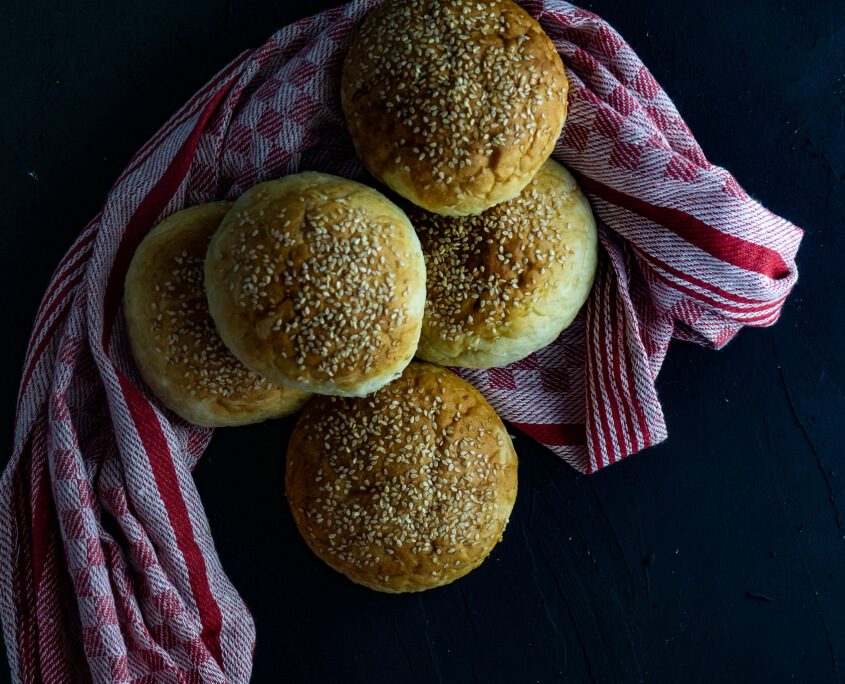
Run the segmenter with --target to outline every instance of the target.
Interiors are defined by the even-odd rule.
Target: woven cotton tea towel
[[[210,431],[190,426],[163,409],[141,382],[129,353],[120,308],[124,275],[135,248],[154,224],[178,209],[209,200],[234,197],[258,181],[309,168],[354,178],[362,174],[340,112],[338,77],[348,37],[375,0],[358,0],[283,28],[262,45],[241,55],[191,98],[134,157],[105,200],[101,211],[80,235],[57,268],[38,312],[24,367],[17,410],[14,453],[0,483],[0,609],[12,673],[19,682],[248,682],[255,636],[252,618],[220,565],[191,471],[209,441]],[[666,94],[622,38],[600,18],[560,0],[533,0],[523,3],[548,32],[563,57],[571,82],[570,115],[553,156],[571,169],[591,201],[600,226],[600,263],[594,291],[581,316],[553,345],[506,369],[463,372],[489,399],[502,417],[583,471],[590,473],[667,437],[654,382],[672,337],[721,348],[743,327],[774,324],[797,276],[794,260],[802,231],[751,200],[728,172],[709,163]]]

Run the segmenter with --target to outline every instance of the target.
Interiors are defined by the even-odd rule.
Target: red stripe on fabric
[[[511,425],[535,440],[547,446],[581,446],[586,444],[586,433],[584,424],[564,424],[560,423],[554,424],[513,423]]]
[[[67,648],[73,632],[66,633],[70,628],[68,611],[78,611],[74,593],[64,580],[68,579],[66,567],[59,564],[58,559],[64,559],[58,517],[51,487],[46,445],[34,442],[30,465],[39,470],[30,476],[37,478],[34,497],[31,501],[31,526],[34,603],[40,669],[44,683],[67,682],[66,674],[73,658],[77,658],[82,654]],[[41,425],[35,437],[42,442],[46,437],[47,425]],[[61,633],[63,641],[57,641]]]
[[[621,353],[614,365],[614,373],[617,387],[624,398],[623,413],[631,448],[631,453],[635,453],[640,449],[638,436],[635,429],[631,410],[624,410],[625,406],[630,406],[639,400],[630,393],[634,390],[629,384],[626,392],[622,369],[625,368],[625,375],[629,375],[627,354]],[[613,342],[613,349],[618,350],[627,350],[623,327],[625,323],[625,308],[619,306],[618,291],[621,284],[617,273],[618,288],[611,288],[611,307],[615,314],[611,321],[611,331]]]
[[[56,518],[48,476],[42,473],[38,481],[36,496],[33,502],[32,521],[33,557],[33,574],[35,591],[39,591],[49,544],[48,537],[51,531],[50,521],[56,522]]]
[[[636,375],[633,367],[629,365],[628,370],[629,382],[631,386],[633,394],[633,403],[643,441],[640,450],[648,447],[652,445],[652,440],[649,427],[642,406],[642,398],[638,388]]]
[[[97,231],[86,228],[87,233],[83,232],[64,256],[55,271],[53,281],[49,284],[48,297],[73,271],[70,267],[71,263],[76,266],[78,262],[84,260],[80,253],[90,250],[96,237]],[[77,255],[81,258],[76,259]]]
[[[81,619],[78,602],[67,566],[67,558],[63,551],[63,546],[58,523],[54,519],[47,530],[45,563],[42,572],[43,581],[37,589],[36,602],[36,613],[39,627],[38,638],[45,684],[64,684],[91,680],[82,642],[77,637],[81,629]],[[51,513],[55,516],[55,505],[52,498],[49,506]]]
[[[591,297],[593,301],[592,312],[592,335],[588,343],[588,371],[592,376],[591,380],[595,393],[596,402],[588,402],[588,410],[593,417],[591,426],[590,437],[593,443],[594,454],[593,454],[597,469],[604,467],[604,453],[599,436],[604,435],[606,445],[609,431],[605,406],[603,404],[603,398],[598,366],[603,356],[603,350],[591,354],[589,350],[600,349],[600,337],[597,327],[597,319],[602,305],[598,293],[598,286],[605,277],[604,269],[608,268],[606,263],[601,266],[601,273],[597,279]],[[594,418],[598,413],[598,425]],[[604,259],[608,258],[605,254]]]
[[[56,308],[63,303],[68,292],[74,286],[64,286],[57,294],[55,290],[72,277],[76,285],[84,274],[79,271],[66,267],[71,258],[82,252],[83,248],[90,250],[96,233],[92,231],[88,235],[84,235],[84,239],[80,239],[73,245],[56,270],[37,312],[31,333],[26,357],[27,361],[23,375],[25,379],[31,372],[30,366],[34,365],[37,359],[31,350],[31,344],[40,338],[44,323],[48,320]],[[20,392],[23,392],[25,383],[22,379]],[[87,255],[79,257],[81,262]]]
[[[146,196],[142,199],[128,223],[117,250],[104,297],[104,307],[103,348],[108,349],[114,322],[123,292],[123,279],[136,249],[188,173],[205,124],[228,93],[236,79],[232,78],[224,84],[204,108],[193,130],[172,159],[168,167]]]
[[[138,168],[154,152],[157,147],[152,144],[158,138],[162,137],[166,129],[168,129],[168,124],[165,124],[158,135],[153,137],[147,144],[137,155],[141,155],[147,149],[150,153],[140,158],[123,173],[118,180],[116,185],[130,173]],[[220,77],[205,87],[193,97],[185,107],[189,107],[191,103],[195,102],[201,95],[209,91],[226,77],[230,75],[243,61],[252,52],[248,51],[236,59],[229,69],[220,75]],[[36,362],[44,348],[49,341],[49,335],[53,333],[51,329],[46,338],[42,340],[35,352],[30,356],[31,360],[24,372],[24,379],[21,384],[21,389],[19,394],[22,395],[28,383]],[[73,251],[83,244],[87,245],[92,243],[98,232],[92,230],[90,234],[84,238],[81,242],[71,248],[70,252],[63,257],[63,263],[73,256]],[[48,319],[55,309],[63,300],[69,287],[65,287],[61,293],[53,299],[53,304],[48,311],[41,318],[45,320]],[[169,129],[173,129],[189,117],[187,115],[171,123]],[[104,333],[104,339],[108,339],[107,335],[110,335],[110,326],[106,326]],[[227,93],[234,80],[234,79],[224,86],[224,89]],[[216,105],[219,100],[220,92],[211,103]],[[50,285],[51,290],[58,286],[59,281]],[[37,336],[37,330],[33,330],[32,340]],[[201,119],[198,125],[206,120],[201,117]],[[54,323],[52,328],[56,328]],[[108,291],[105,296],[108,297]],[[128,262],[126,265],[128,269]]]
[[[171,126],[165,125],[157,136],[153,137],[137,155],[141,155],[149,149],[149,154],[145,155],[127,168],[117,181],[116,185],[130,173],[137,169],[157,149],[153,144],[157,139],[163,136],[166,131],[174,128],[188,118],[187,112],[183,117],[175,120]],[[87,235],[83,232],[76,244],[66,253],[56,270],[57,274],[83,247],[91,247],[98,232],[91,229],[93,222],[84,230],[91,230]],[[203,94],[210,90],[232,72],[245,58],[252,51],[248,51],[235,60],[231,67],[217,79],[197,93],[184,108],[187,108]],[[64,297],[69,288],[65,287],[62,292],[53,299],[53,304],[48,311],[42,315],[40,310],[36,315],[36,319],[47,320]],[[21,394],[28,381],[28,376],[32,373],[32,368],[26,368],[24,374],[25,380],[22,384]],[[63,277],[50,284],[50,292],[58,287],[67,273]],[[31,367],[45,345],[41,344],[38,351],[32,357]],[[32,339],[37,338],[37,324],[32,335]]]
[[[32,580],[33,571],[32,530],[29,517],[31,513],[31,471],[30,471],[32,443],[30,438],[28,444],[22,449],[12,488],[15,493],[11,500],[15,508],[13,516],[13,527],[16,531],[18,540],[16,557],[11,559],[14,565],[13,596],[15,607],[15,631],[18,668],[16,674],[20,676],[22,681],[33,682],[41,680],[35,610],[36,604],[35,584]]]
[[[59,304],[66,294],[67,288],[63,288],[57,295],[53,293],[67,280],[80,274],[78,270],[70,269],[69,264],[84,250],[90,250],[93,246],[93,242],[97,232],[92,230],[93,220],[78,237],[56,268],[36,314],[27,350],[28,365],[31,365],[34,360],[30,352],[30,348],[33,342],[40,337],[40,332],[44,323],[50,316],[55,308]],[[74,268],[86,257],[81,255],[74,264]],[[23,374],[26,375],[26,368]]]
[[[641,251],[637,251],[638,256],[649,262],[653,267],[664,271],[691,284],[711,292],[718,296],[731,300],[744,306],[736,306],[708,298],[707,301],[720,308],[740,313],[752,313],[769,309],[786,299],[786,294],[777,300],[769,301],[753,300],[726,291],[716,286],[701,280],[690,274],[681,271],[671,266],[664,261],[651,254]],[[701,293],[700,297],[708,297]]]
[[[124,170],[115,182],[115,186],[145,163],[156,150],[160,141],[188,119],[194,114],[192,108],[200,99],[228,77],[240,66],[247,57],[253,54],[256,50],[247,50],[235,59],[231,65],[219,74],[217,78],[208,83],[201,89],[184,105],[180,111],[173,115],[149,141],[138,151],[128,167]]]
[[[751,325],[763,321],[767,321],[777,316],[782,305],[785,301],[788,295],[776,300],[769,309],[762,313],[752,316],[732,316],[715,302],[709,298],[684,285],[674,282],[655,269],[651,269],[650,272],[652,276],[663,283],[667,286],[697,301],[717,308],[716,313],[727,319],[743,325]]]
[[[764,306],[749,308],[740,308],[725,304],[680,283],[675,282],[660,272],[663,263],[641,252],[638,255],[652,267],[651,271],[655,276],[669,287],[679,291],[718,310],[727,318],[730,313],[739,314],[734,318],[737,322],[748,323],[769,319],[775,311],[779,309],[788,297],[788,293]],[[745,316],[744,313],[757,313],[762,312],[755,316]],[[686,280],[694,280],[692,277]]]
[[[602,445],[600,438],[602,428],[601,419],[604,411],[596,408],[601,400],[600,386],[597,380],[596,361],[592,360],[588,363],[587,371],[588,392],[591,392],[596,401],[587,402],[588,419],[587,424],[589,444],[591,448],[590,468],[588,474],[599,470],[605,466]]]
[[[200,616],[202,626],[201,639],[217,662],[222,667],[220,634],[222,627],[221,609],[212,595],[204,556],[195,538],[187,506],[179,488],[177,475],[166,439],[154,411],[149,403],[133,385],[124,376],[117,374],[124,396],[153,471],[157,489],[165,505],[170,523],[175,535],[177,545],[185,561],[192,591]]]
[[[605,358],[603,337],[601,332],[604,316],[604,308],[608,304],[598,296],[598,290],[594,289],[593,296],[600,302],[599,309],[601,316],[594,317],[593,326],[593,344],[589,346],[594,350],[599,350],[590,356],[594,359],[593,368],[593,380],[596,389],[597,407],[593,407],[593,414],[598,413],[599,420],[596,429],[597,437],[599,429],[603,438],[604,450],[601,449],[601,441],[596,440],[599,450],[596,457],[601,456],[601,464],[597,463],[598,468],[604,467],[605,456],[611,451],[610,438],[610,429],[601,378],[601,372]],[[600,284],[608,278],[604,270]],[[606,263],[604,269],[611,268]]]
[[[590,297],[585,334],[587,339],[585,358],[585,395],[586,413],[585,426],[588,451],[588,466],[587,473],[590,474],[600,469],[603,465],[600,461],[601,446],[598,437],[598,427],[596,423],[594,408],[599,399],[594,369],[595,364],[594,357],[590,352],[591,344],[593,337],[591,333],[595,316],[595,307],[594,294]]]
[[[69,269],[51,284],[42,304],[36,315],[36,319],[30,339],[31,342],[38,338],[41,327],[50,317],[57,307],[64,303],[68,293],[81,279],[84,275],[84,269]],[[67,285],[66,283],[72,280],[74,285]]]
[[[653,444],[649,426],[642,405],[642,398],[637,390],[634,369],[629,367],[628,372],[629,382],[632,386],[634,411],[636,415],[642,440],[634,453],[640,451],[649,447]]]
[[[58,326],[63,323],[63,319],[57,318],[49,327],[45,333],[37,346],[30,356],[30,362],[24,372],[19,393],[19,401],[18,410],[20,407],[20,403],[30,381],[36,365],[44,349],[51,339],[53,334]],[[70,303],[67,300],[68,293],[78,285],[84,275],[83,271],[68,282],[53,302],[44,316],[48,319],[60,305]]]
[[[611,203],[635,213],[667,228],[683,239],[714,257],[720,260],[746,270],[756,272],[773,279],[781,278],[789,274],[789,268],[780,254],[771,249],[722,232],[695,217],[680,210],[651,204],[641,199],[609,187],[587,176],[573,171],[582,189],[594,194]]]
[[[35,315],[35,322],[33,326],[26,352],[26,363],[18,392],[18,410],[20,410],[20,404],[36,363],[54,330],[58,321],[54,321],[46,334],[47,342],[41,332],[42,327],[56,309],[63,303],[69,291],[79,284],[83,274],[69,269],[62,273],[72,259],[84,249],[91,249],[97,233],[92,229],[93,220],[79,236],[75,242],[64,256],[54,272],[53,277]],[[57,295],[51,294],[69,278],[74,278],[72,285],[65,285]],[[42,338],[36,349],[32,351],[32,344],[40,337]]]
[[[83,249],[92,244],[97,235],[97,231],[93,229],[95,224],[100,218],[102,214],[98,214],[93,221],[89,223],[62,259],[57,268],[57,272],[63,268]]]
[[[607,435],[609,443],[613,444],[614,438],[617,445],[617,450],[608,450],[610,464],[617,462],[620,453],[624,448],[624,430],[620,415],[623,409],[618,405],[619,397],[614,388],[611,377],[612,370],[608,365],[608,361],[614,366],[618,365],[618,350],[608,339],[608,333],[612,331],[612,321],[616,314],[611,302],[609,292],[613,290],[611,278],[614,274],[611,266],[608,266],[608,278],[603,279],[603,299],[606,303],[608,315],[602,323],[600,329],[600,341],[603,349],[610,350],[604,356],[602,364],[602,374],[604,387],[607,395],[607,401],[610,411],[614,432]]]

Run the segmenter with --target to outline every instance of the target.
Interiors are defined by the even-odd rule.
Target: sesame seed
[[[552,277],[568,260],[567,250],[559,248],[566,243],[571,228],[565,219],[568,208],[575,199],[574,186],[569,193],[561,190],[559,182],[550,180],[550,171],[542,170],[516,198],[493,207],[479,215],[456,218],[440,216],[414,208],[409,214],[422,244],[427,270],[426,324],[443,340],[456,340],[469,335],[493,340],[507,325],[512,312],[537,298],[552,284]]]
[[[293,440],[309,445],[309,458],[298,461],[294,477],[309,484],[303,502],[306,518],[321,515],[320,529],[308,528],[328,554],[364,571],[385,562],[392,573],[412,572],[423,556],[442,567],[447,553],[451,567],[459,568],[465,562],[463,553],[482,542],[491,547],[499,537],[503,523],[497,511],[496,492],[505,469],[497,457],[500,431],[488,429],[489,420],[464,408],[470,424],[444,438],[445,429],[459,419],[454,394],[442,399],[443,388],[429,382],[425,374],[431,372],[412,365],[401,378],[364,399],[322,397],[311,407],[312,419],[301,421]]]
[[[562,68],[545,55],[553,54],[550,42],[532,19],[502,2],[468,3],[463,0],[390,0],[369,15],[354,39],[345,72],[359,94],[351,118],[354,135],[373,136],[372,121],[387,119],[386,127],[397,140],[391,160],[421,188],[433,186],[457,196],[478,181],[477,172],[482,166],[493,167],[501,150],[522,145],[526,153],[540,154],[555,133],[550,125],[542,136],[536,122],[545,120],[546,112],[564,111],[568,84]]]
[[[150,313],[149,323],[153,338],[153,348],[166,359],[168,375],[173,376],[193,400],[218,402],[230,396],[259,398],[279,389],[243,366],[227,349],[217,333],[209,312],[203,282],[203,264],[206,250],[213,230],[202,230],[199,225],[194,233],[180,235],[178,242],[174,240],[161,246],[160,269],[161,281],[155,283],[150,294]]]
[[[388,216],[365,211],[349,202],[360,189],[345,181],[331,184],[315,184],[298,189],[293,197],[273,199],[272,209],[264,212],[258,233],[241,234],[228,249],[228,258],[240,268],[230,268],[229,282],[236,305],[244,315],[266,330],[276,358],[287,363],[290,374],[333,381],[351,374],[369,373],[379,360],[399,356],[404,350],[395,345],[408,326],[408,292],[400,296],[401,266],[407,265],[405,240],[395,220]]]

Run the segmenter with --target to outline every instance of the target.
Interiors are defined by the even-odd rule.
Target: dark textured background
[[[808,230],[799,258],[802,279],[775,329],[745,331],[721,353],[674,343],[658,383],[670,430],[670,441],[590,478],[580,476],[550,454],[520,436],[520,495],[504,541],[480,569],[455,585],[418,596],[383,596],[355,586],[319,563],[297,536],[282,495],[282,465],[289,422],[218,433],[196,473],[224,566],[253,612],[258,631],[254,681],[333,682],[667,682],[760,681],[841,682],[845,680],[845,538],[841,432],[845,419],[843,220],[845,216],[845,4],[840,0],[712,0],[708,2],[608,0],[586,4],[612,22],[636,49],[678,105],[712,162],[728,167],[753,195]],[[276,27],[333,4],[332,0],[148,0],[141,2],[11,0],[0,17],[0,230],[0,281],[5,317],[0,406],[4,462],[11,448],[13,405],[30,324],[52,269],[79,230],[96,213],[112,182],[133,153],[181,103],[239,51],[263,41]]]

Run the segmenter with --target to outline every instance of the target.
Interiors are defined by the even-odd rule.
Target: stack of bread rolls
[[[537,21],[511,0],[386,0],[368,15],[352,40],[342,73],[341,102],[355,149],[366,167],[396,198],[356,181],[309,171],[258,184],[233,201],[191,207],[170,216],[150,232],[138,249],[126,277],[124,309],[130,343],[140,374],[162,404],[189,422],[210,427],[240,425],[288,415],[304,408],[287,449],[286,492],[296,524],[314,554],[355,582],[385,592],[418,591],[447,584],[477,567],[501,538],[517,494],[517,459],[505,426],[482,396],[446,367],[488,368],[516,362],[552,342],[571,322],[589,295],[596,264],[596,228],[590,207],[570,174],[550,157],[566,118],[568,82],[560,57]]]

